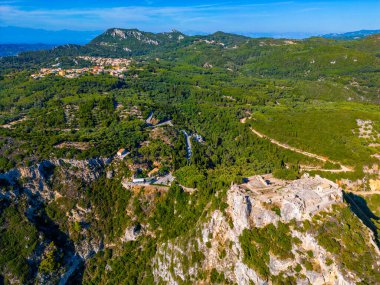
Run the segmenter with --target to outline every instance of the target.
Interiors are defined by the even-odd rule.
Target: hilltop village
[[[76,68],[70,68],[66,69],[59,67],[59,63],[55,65],[51,68],[41,68],[39,72],[31,75],[32,78],[35,79],[42,78],[49,75],[54,75],[63,77],[68,78],[76,78],[82,75],[87,74],[99,75],[100,74],[108,74],[115,77],[124,78],[124,74],[132,62],[132,59],[120,58],[92,57],[90,56],[80,56],[76,58],[78,59],[90,62],[96,65],[90,67]]]

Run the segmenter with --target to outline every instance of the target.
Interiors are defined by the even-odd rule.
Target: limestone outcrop
[[[197,237],[189,241],[178,239],[158,246],[157,253],[153,260],[155,282],[167,282],[167,284],[178,284],[182,281],[189,281],[196,282],[196,277],[199,273],[213,269],[224,274],[225,279],[235,284],[271,284],[271,281],[263,277],[244,262],[242,246],[239,238],[245,229],[262,228],[270,224],[287,223],[308,220],[321,211],[329,211],[332,205],[342,204],[343,200],[342,191],[337,184],[318,176],[314,177],[305,176],[301,179],[290,182],[279,181],[268,179],[267,184],[263,184],[254,189],[246,184],[240,185],[232,185],[228,191],[226,199],[228,206],[225,212],[218,210],[214,211],[198,230]],[[290,235],[299,242],[292,244],[292,258],[282,259],[270,252],[270,257],[267,266],[271,275],[276,276],[293,276],[298,284],[355,284],[355,274],[348,277],[342,272],[337,264],[329,260],[327,251],[319,245],[316,239],[311,235],[292,228]],[[189,256],[199,250],[204,258],[201,264],[195,264],[185,265],[184,256]],[[312,268],[299,267],[300,275],[294,274],[294,269],[305,260],[306,251],[312,258]]]

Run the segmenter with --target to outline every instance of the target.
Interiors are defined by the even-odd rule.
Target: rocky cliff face
[[[33,256],[29,257],[29,261],[32,266],[37,266],[43,258],[44,250],[52,241],[59,246],[58,250],[61,255],[61,267],[53,274],[45,275],[38,273],[36,277],[37,283],[56,284],[54,283],[66,284],[71,276],[79,267],[83,265],[83,261],[90,257],[94,253],[99,251],[101,247],[101,243],[96,237],[92,237],[86,226],[81,231],[82,239],[74,241],[64,232],[46,214],[46,208],[50,203],[54,203],[58,199],[67,197],[71,195],[82,195],[75,191],[81,183],[87,185],[98,178],[103,172],[110,160],[104,159],[75,160],[71,159],[56,159],[43,161],[37,165],[29,167],[20,167],[0,175],[0,210],[3,205],[25,205],[25,215],[31,224],[36,228],[39,233],[39,239],[35,250]],[[80,207],[76,207],[66,214],[70,222],[85,223],[84,217],[91,212],[91,209],[84,209]],[[14,279],[14,284],[19,284],[20,280]]]
[[[317,237],[307,231],[301,226],[304,221],[312,221],[314,216],[320,213],[329,216],[333,206],[343,205],[343,196],[342,191],[335,183],[319,177],[311,178],[305,177],[282,187],[271,186],[262,188],[252,189],[236,185],[232,186],[227,193],[227,200],[228,206],[225,212],[218,210],[211,213],[207,221],[199,225],[199,229],[194,238],[186,239],[178,239],[161,245],[153,261],[154,274],[156,283],[164,281],[170,284],[181,284],[181,282],[190,280],[194,283],[203,272],[215,271],[223,275],[223,282],[217,283],[229,282],[240,284],[270,284],[281,278],[288,278],[298,284],[354,284],[362,279],[353,272],[347,271],[335,260],[334,256],[319,244]],[[293,240],[289,254],[290,258],[282,258],[272,251],[269,244],[269,260],[264,265],[270,274],[264,276],[247,264],[247,258],[242,247],[241,236],[245,230],[263,229],[269,225],[277,225],[280,223],[288,226],[289,239]],[[191,262],[195,260],[189,257],[195,252],[202,256],[202,262]],[[376,249],[374,245],[369,245],[375,253]],[[367,228],[366,235],[371,236]],[[209,283],[215,283],[210,278]]]
[[[54,173],[61,178],[61,182],[65,182],[70,183],[70,180],[74,177],[88,183],[98,178],[103,170],[105,165],[109,163],[109,159],[102,158],[98,159],[81,160],[67,159],[63,159],[45,160],[35,166],[27,167],[22,167],[10,170],[11,171],[1,174],[0,172],[0,179],[7,182],[9,184],[15,186],[19,186],[29,193],[40,196],[45,200],[50,200],[54,198],[54,194],[51,190],[51,177]],[[13,192],[1,193],[0,195],[13,195],[16,193],[12,191]]]
[[[150,260],[153,279],[155,283],[180,284],[184,282],[210,284],[282,284],[286,282],[293,284],[355,284],[362,281],[375,284],[380,275],[380,254],[371,231],[349,210],[344,202],[342,190],[335,183],[317,176],[311,177],[305,176],[301,179],[293,181],[277,180],[270,176],[264,177],[258,176],[241,185],[231,185],[223,197],[225,206],[212,211],[206,208],[204,217],[198,220],[193,231],[173,239],[157,242],[155,252]],[[26,198],[28,206],[26,214],[33,223],[37,223],[41,216],[41,210],[47,205],[56,203],[60,208],[65,202],[56,201],[75,195],[79,197],[82,193],[72,190],[80,184],[88,185],[103,175],[106,180],[113,180],[119,173],[109,167],[110,161],[106,159],[80,160],[45,160],[36,166],[19,168],[0,175],[0,181],[8,183],[8,187],[1,188],[0,198],[17,203]],[[144,237],[155,238],[159,234],[147,224],[143,226],[135,223],[122,225],[121,234],[113,238],[110,244],[103,245],[102,239],[93,235],[91,223],[99,223],[94,207],[75,204],[65,215],[71,225],[82,224],[79,232],[70,228],[65,232],[57,231],[57,240],[66,251],[62,260],[61,268],[54,277],[38,273],[36,280],[44,283],[48,282],[68,284],[76,271],[96,253],[108,248],[120,249],[128,243],[139,243]],[[43,222],[38,229],[44,233],[32,260],[37,264],[41,261],[43,250],[54,237],[49,236],[49,231],[56,228],[50,228],[50,223]],[[155,197],[166,194],[164,192],[159,195],[140,193],[141,197],[152,195],[149,207],[153,213]],[[136,218],[131,202],[125,206],[133,222]],[[360,263],[348,264],[355,259]],[[108,176],[109,171],[116,172]]]

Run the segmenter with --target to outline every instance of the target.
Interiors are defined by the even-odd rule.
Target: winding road
[[[151,123],[151,122],[153,115],[153,113],[155,112],[151,111],[148,116],[146,120],[146,123],[150,125]]]
[[[271,143],[283,148],[286,149],[293,151],[318,160],[325,162],[330,162],[334,164],[339,164],[341,168],[339,169],[325,169],[313,168],[309,168],[309,170],[316,170],[320,171],[337,173],[340,172],[349,172],[353,171],[353,168],[349,166],[346,166],[341,163],[337,161],[332,160],[327,157],[319,155],[304,151],[295,147],[290,146],[286,144],[280,142],[274,139],[267,136],[251,127],[251,131],[256,135],[261,138],[268,139]]]
[[[192,153],[191,137],[188,134],[185,130],[181,130],[181,132],[185,135],[186,139],[187,149],[187,159],[190,160]]]
[[[165,121],[156,125],[153,126],[154,128],[166,125],[173,126],[173,124],[171,120],[167,120],[169,121]]]

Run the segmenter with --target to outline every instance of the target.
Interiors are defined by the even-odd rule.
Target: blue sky
[[[336,32],[343,32],[364,29],[380,29],[380,0],[344,1],[254,1],[238,0],[232,1],[224,0],[183,1],[145,0],[135,1],[109,0],[103,1],[91,0],[67,1],[43,0],[0,0],[0,26],[14,26],[55,30],[65,29],[76,30],[103,30],[111,27],[132,28],[155,32],[167,31],[173,28],[185,32],[214,32],[220,30],[228,32],[247,33],[299,33],[318,34]]]

